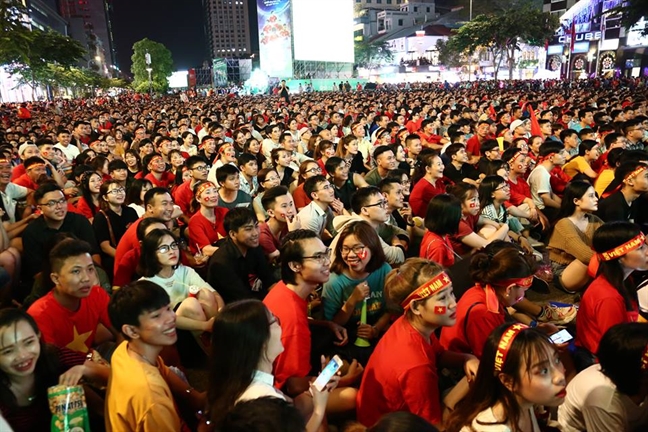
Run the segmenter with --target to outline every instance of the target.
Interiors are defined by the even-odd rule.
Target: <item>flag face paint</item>
[[[364,260],[368,255],[368,252],[366,248],[363,248],[362,251],[357,254],[357,255],[360,260]]]
[[[447,312],[447,307],[445,306],[435,306],[434,309],[434,313],[438,315],[445,315]]]
[[[474,202],[470,202],[469,205],[470,208],[475,208],[479,206],[479,204]]]

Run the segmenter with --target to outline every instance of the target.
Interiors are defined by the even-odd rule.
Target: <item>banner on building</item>
[[[221,87],[227,85],[228,81],[227,70],[227,64],[225,59],[221,58],[213,59],[212,65],[213,77],[213,83],[215,87]]]
[[[291,5],[291,0],[257,0],[259,44],[260,50],[260,67],[269,77],[286,78],[292,77],[293,73],[292,65],[293,61],[292,38]]]

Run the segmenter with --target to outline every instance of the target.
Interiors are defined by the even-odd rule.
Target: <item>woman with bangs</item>
[[[479,361],[470,354],[455,353],[445,350],[434,335],[437,328],[455,325],[457,304],[454,297],[451,280],[439,264],[419,258],[410,258],[397,270],[392,270],[387,276],[385,289],[389,302],[402,314],[392,325],[377,345],[366,367],[357,400],[357,420],[367,427],[371,427],[385,414],[397,411],[405,411],[419,416],[435,425],[442,425],[443,408],[439,391],[439,369],[444,367],[463,368],[470,382],[475,375]]]
[[[99,201],[100,190],[103,180],[100,174],[95,171],[88,171],[81,176],[82,195],[76,204],[76,209],[78,213],[84,216],[92,223],[95,216],[99,211],[100,199]]]
[[[218,206],[218,192],[216,187],[212,182],[206,181],[198,181],[194,187],[194,198],[191,207],[195,211],[194,215],[190,218],[188,226],[189,234],[189,248],[192,254],[200,256],[202,259],[198,264],[203,264],[218,248],[215,244],[221,239],[226,237],[223,221],[228,209]]]
[[[576,327],[575,345],[580,348],[577,365],[579,370],[592,364],[595,360],[594,356],[598,350],[601,339],[607,330],[615,324],[638,321],[638,310],[635,285],[630,275],[636,270],[648,270],[648,247],[645,242],[645,237],[637,225],[622,221],[605,223],[593,234],[592,245],[596,254],[590,263],[590,272],[594,274],[595,278],[584,293],[580,305]]]
[[[304,182],[309,178],[313,177],[322,173],[321,169],[316,161],[312,160],[306,160],[300,164],[298,180],[291,184],[291,188],[295,206],[298,211],[307,206],[312,201],[310,197],[308,197],[304,190]]]
[[[556,407],[564,402],[566,394],[566,382],[564,368],[560,360],[558,352],[545,334],[522,324],[501,324],[492,333],[486,341],[476,378],[467,395],[452,413],[445,424],[447,432],[540,432],[541,430],[534,412],[534,405]]]
[[[355,345],[349,347],[352,352],[350,356],[365,364],[375,344],[389,325],[390,316],[386,311],[386,304],[384,296],[385,277],[392,268],[387,262],[377,233],[366,221],[349,222],[343,229],[333,246],[330,278],[323,286],[323,307],[325,319],[346,327],[350,340],[360,337],[371,344],[364,349]],[[363,313],[366,318],[362,320]]]
[[[162,287],[169,295],[171,304],[177,315],[177,327],[182,330],[201,331],[211,331],[214,317],[224,305],[224,301],[216,291],[206,282],[201,278],[195,270],[180,263],[181,251],[178,238],[171,231],[164,229],[154,229],[148,233],[142,242],[140,258],[136,273],[143,275],[141,279],[150,281]]]
[[[339,141],[336,151],[336,155],[344,160],[348,164],[350,173],[366,174],[368,171],[364,164],[362,155],[359,151],[358,139],[353,135],[346,135]]]

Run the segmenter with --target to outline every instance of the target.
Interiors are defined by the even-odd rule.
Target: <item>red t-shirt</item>
[[[13,182],[24,174],[26,173],[26,169],[22,163],[13,168],[12,170],[11,181]]]
[[[475,232],[475,228],[479,219],[479,215],[468,215],[460,220],[459,226],[457,234],[450,237],[451,244],[454,250],[458,255],[463,256],[471,252],[471,248],[465,245],[461,240],[468,235]]]
[[[114,273],[113,286],[120,287],[127,285],[135,279],[137,266],[139,262],[141,250],[139,249],[131,249],[124,254],[119,262],[115,260],[114,269]]]
[[[434,333],[428,341],[420,333],[414,329],[404,316],[400,316],[381,339],[373,352],[365,369],[357,398],[357,418],[364,426],[371,427],[385,414],[397,411],[405,411],[418,415],[431,423],[438,424],[442,422],[442,412],[438,384],[437,359],[444,351]]]
[[[42,334],[44,342],[76,351],[86,353],[92,348],[97,327],[99,322],[108,328],[112,328],[107,309],[110,298],[106,292],[99,286],[93,286],[88,297],[81,299],[80,308],[76,311],[72,311],[59,304],[51,291],[45,296],[39,299],[28,309],[28,313],[34,318]]]
[[[590,285],[583,295],[578,313],[578,319],[576,325],[576,345],[585,348],[592,354],[596,355],[600,341],[607,330],[615,324],[636,321],[638,316],[637,306],[633,304],[633,311],[627,311],[624,299],[603,275],[599,275]]]
[[[311,368],[310,362],[311,340],[310,330],[308,325],[307,302],[293,291],[287,288],[284,282],[280,280],[262,301],[268,308],[280,321],[282,333],[281,340],[284,350],[275,361],[274,366],[275,386],[281,389],[289,377],[307,377]]]
[[[140,247],[139,242],[137,238],[137,227],[143,218],[139,218],[139,219],[132,223],[119,241],[116,249],[114,261],[117,264],[122,260],[123,256],[130,250],[137,250],[139,253]],[[115,264],[115,270],[118,268]]]
[[[466,141],[466,150],[470,155],[475,156],[480,156],[480,149],[481,143],[477,135],[474,135]]]
[[[443,266],[448,267],[452,266],[455,261],[452,245],[447,235],[445,236],[441,236],[428,230],[427,229],[421,243],[419,256],[426,259],[431,260]]]
[[[300,183],[294,191],[292,195],[293,195],[294,203],[297,210],[299,210],[308,205],[312,201],[307,195],[304,190],[304,183]]]
[[[516,184],[509,179],[506,180],[510,187],[510,197],[509,202],[513,205],[518,206],[523,203],[526,198],[531,198],[531,194],[530,187],[527,181],[523,177],[518,177]]]
[[[191,217],[188,224],[189,232],[189,246],[192,253],[195,254],[198,252],[197,247],[203,248],[215,243],[220,239],[225,237],[226,233],[223,224],[223,220],[229,209],[222,207],[217,207],[214,209],[215,213],[216,222],[212,223],[199,211]]]
[[[171,186],[175,180],[175,175],[169,171],[165,171],[162,175],[160,180],[157,180],[152,173],[147,174],[144,178],[148,180],[152,183],[154,187],[158,187],[169,188],[170,184]]]
[[[473,354],[480,359],[486,341],[494,329],[505,322],[505,315],[504,308],[497,299],[493,291],[489,296],[484,288],[476,286],[467,290],[457,303],[457,321],[453,327],[444,327],[441,332],[440,344],[450,351]],[[468,316],[468,321],[466,324],[466,316]]]
[[[555,166],[550,173],[550,184],[553,192],[560,196],[562,196],[568,183],[572,180],[562,169],[560,166]]]
[[[425,218],[427,212],[427,208],[430,201],[434,196],[445,193],[447,184],[443,179],[437,179],[434,185],[425,178],[423,178],[417,182],[410,195],[409,201],[412,211],[412,215]]]
[[[34,190],[38,189],[38,185],[29,177],[27,173],[23,174],[14,180],[13,179],[13,183],[27,188],[30,189]]]
[[[193,216],[195,212],[191,212],[190,206],[193,199],[194,195],[191,189],[190,183],[189,181],[181,184],[174,190],[172,195],[175,203],[179,206],[183,213],[189,217]]]
[[[280,233],[279,238],[275,237],[272,233],[267,223],[262,223],[258,226],[260,227],[260,233],[259,242],[266,256],[280,249],[281,243],[281,239],[288,233],[288,229],[287,225]]]
[[[441,143],[442,137],[438,135],[432,134],[428,135],[424,133],[421,131],[417,132],[422,141],[424,146],[427,145],[424,143],[438,145]]]
[[[93,215],[90,205],[83,196],[76,202],[76,213],[80,214],[89,219],[94,217],[100,208],[92,204],[95,213]]]

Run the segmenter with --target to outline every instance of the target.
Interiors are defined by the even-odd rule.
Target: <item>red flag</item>
[[[434,309],[434,313],[440,315],[445,315],[447,311],[447,308],[444,306],[435,306]]]
[[[489,113],[489,117],[494,121],[496,120],[497,114],[493,105],[490,105],[488,109]]]
[[[535,135],[542,136],[541,129],[538,121],[536,117],[534,108],[531,104],[527,104],[527,108],[529,112],[531,125],[531,135]]]

